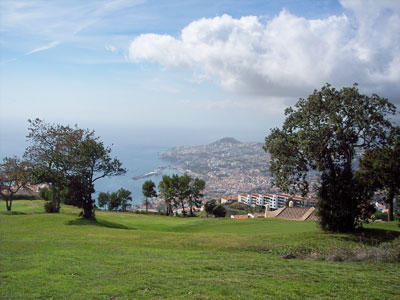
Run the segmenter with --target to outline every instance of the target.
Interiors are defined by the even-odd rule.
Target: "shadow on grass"
[[[27,213],[15,211],[3,211],[5,212],[0,212],[0,214],[9,215],[27,215]]]
[[[355,241],[365,245],[374,246],[378,245],[384,242],[388,242],[400,237],[400,232],[391,230],[381,229],[364,228],[356,231],[352,234],[347,236],[342,236],[341,239],[349,241]]]
[[[70,225],[85,225],[98,226],[102,227],[120,229],[133,230],[133,228],[129,228],[121,224],[116,223],[108,221],[102,220],[89,220],[81,218],[78,219],[69,221],[65,224]]]

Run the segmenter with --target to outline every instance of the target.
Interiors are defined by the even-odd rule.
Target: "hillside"
[[[400,278],[398,262],[372,261],[355,262],[349,261],[339,261],[358,247],[372,251],[371,243],[385,249],[379,237],[389,237],[386,230],[390,229],[392,236],[399,233],[396,223],[374,224],[376,236],[360,236],[328,234],[320,232],[315,223],[280,220],[250,219],[241,220],[194,218],[179,218],[112,212],[97,212],[97,222],[85,221],[78,218],[79,209],[63,205],[61,214],[42,214],[43,201],[15,201],[12,215],[4,212],[4,205],[0,207],[0,276],[0,298],[7,299],[242,299],[396,299]],[[325,254],[323,258],[315,258],[318,253]],[[382,285],[384,289],[375,289]]]
[[[224,138],[223,138],[212,143],[209,145],[213,145],[230,144],[240,144],[241,142],[232,137],[226,137]]]

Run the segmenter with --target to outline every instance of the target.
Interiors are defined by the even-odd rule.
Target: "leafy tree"
[[[222,218],[226,216],[226,211],[225,207],[221,204],[218,205],[214,207],[216,208],[213,209],[213,213],[215,217],[220,217]]]
[[[185,200],[189,197],[191,193],[190,184],[192,180],[192,179],[189,175],[185,174],[182,176],[178,177],[177,182],[176,180],[177,186],[176,184],[177,196],[177,200],[178,200],[177,204],[181,206],[182,212],[184,216],[186,216],[185,205]]]
[[[121,211],[125,211],[127,210],[128,202],[132,201],[131,192],[125,189],[121,188],[117,191],[116,195],[119,203],[120,204],[116,207]]]
[[[107,206],[110,201],[110,193],[106,192],[108,193],[100,192],[98,195],[97,204],[98,202],[99,207],[103,207]]]
[[[203,196],[202,191],[204,190],[205,186],[205,181],[201,179],[197,178],[193,179],[195,180],[191,179],[190,186],[189,185],[190,192],[188,198],[188,203],[190,210],[190,215],[193,216],[193,206],[200,207],[202,203],[201,199]]]
[[[178,175],[174,174],[173,173],[172,177],[167,175],[163,175],[161,181],[160,181],[158,186],[160,194],[164,199],[166,206],[166,215],[174,214],[173,213],[173,204],[174,206],[176,202],[177,192],[177,188]]]
[[[110,211],[115,210],[126,211],[128,204],[128,202],[132,201],[131,192],[125,189],[121,188],[116,192],[108,193],[101,192],[98,196],[98,205],[101,207],[107,206],[107,209]]]
[[[211,200],[205,203],[205,210],[207,214],[207,217],[209,214],[213,214],[214,209],[217,205],[217,204],[216,200]]]
[[[326,83],[320,91],[316,91],[306,99],[300,99],[294,107],[285,110],[286,119],[281,129],[274,128],[266,139],[264,149],[271,154],[270,169],[275,179],[275,184],[286,192],[300,191],[305,195],[309,189],[307,174],[310,170],[318,170],[322,176],[319,191],[319,206],[318,211],[321,226],[324,230],[345,232],[353,230],[362,214],[368,206],[368,189],[360,183],[354,175],[353,165],[356,149],[371,149],[386,143],[388,130],[393,126],[386,116],[396,114],[396,107],[385,99],[375,94],[370,97],[359,93],[357,85],[337,90]]]
[[[358,178],[372,187],[373,190],[384,189],[387,191],[386,202],[389,208],[388,218],[389,222],[394,220],[394,213],[393,200],[395,196],[400,194],[400,127],[398,127],[392,131],[388,145],[378,148],[367,150],[360,162],[360,169],[357,173]]]
[[[70,153],[75,149],[84,136],[90,134],[87,130],[83,130],[76,127],[65,126],[46,123],[42,120],[36,119],[34,120],[28,120],[29,124],[28,130],[29,132],[27,139],[32,143],[26,150],[24,156],[33,166],[33,176],[36,182],[46,182],[51,183],[52,193],[52,203],[53,207],[49,210],[53,212],[59,212],[60,204],[60,192],[68,183],[66,179],[66,174],[71,168],[72,161]]]
[[[94,183],[99,179],[106,177],[124,174],[126,170],[122,168],[121,162],[117,158],[112,159],[110,155],[111,151],[110,147],[105,147],[100,138],[95,136],[94,131],[84,130],[74,127],[48,124],[38,118],[33,121],[29,120],[30,126],[27,138],[31,141],[32,145],[26,149],[25,155],[34,165],[35,177],[39,180],[52,183],[53,211],[58,212],[60,205],[60,191],[66,187],[69,189],[69,196],[78,207],[83,208],[83,218],[94,219],[94,202],[91,196],[94,191]]]
[[[157,195],[155,188],[155,184],[152,180],[148,180],[144,182],[142,186],[142,192],[145,198],[145,200],[144,202],[146,206],[146,211],[148,211],[149,202],[148,199],[151,198],[156,197]]]
[[[30,165],[27,161],[23,161],[16,157],[5,157],[0,165],[0,192],[1,196],[5,199],[6,203],[6,207],[7,211],[11,211],[12,207],[13,196],[23,187],[30,181],[30,173],[31,175]]]
[[[52,193],[50,189],[46,187],[45,187],[41,189],[40,188],[39,194],[40,198],[47,201],[51,201],[52,197]]]
[[[87,219],[94,219],[94,201],[91,196],[95,191],[94,188],[94,183],[98,180],[105,177],[116,176],[126,173],[126,169],[122,168],[122,163],[116,158],[111,158],[111,150],[109,147],[105,147],[100,138],[94,136],[94,132],[90,132],[90,134],[84,136],[72,154],[73,156],[73,161],[71,173],[71,177],[75,182],[75,187],[80,188],[80,195],[75,199],[79,199],[77,207],[83,208],[83,217]]]

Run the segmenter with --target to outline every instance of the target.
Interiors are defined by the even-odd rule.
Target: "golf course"
[[[400,229],[397,222],[387,222],[366,224],[363,230],[352,234],[336,234],[322,232],[315,221],[293,221],[278,219],[185,218],[138,214],[130,212],[114,212],[96,211],[96,221],[84,220],[79,217],[80,210],[74,207],[63,205],[59,214],[46,214],[43,209],[44,201],[14,200],[12,211],[7,212],[4,204],[0,208],[0,299],[7,299],[340,299],[400,299],[399,285],[400,279]]]

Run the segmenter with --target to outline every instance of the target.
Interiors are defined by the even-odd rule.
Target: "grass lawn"
[[[275,219],[226,219],[182,218],[141,215],[131,213],[97,212],[97,222],[85,221],[78,217],[79,209],[63,205],[61,214],[43,214],[43,201],[19,201],[14,201],[12,214],[5,212],[5,204],[1,201],[0,212],[0,299],[381,299],[400,299],[400,263],[395,261],[337,261],[333,259],[312,259],[314,253],[329,253],[334,250],[347,251],[354,249],[384,249],[388,245],[399,247],[398,237],[400,230],[396,223],[368,224],[369,229],[361,235],[327,234],[320,231],[314,221],[300,222]]]

